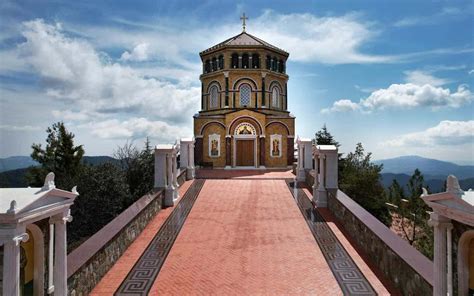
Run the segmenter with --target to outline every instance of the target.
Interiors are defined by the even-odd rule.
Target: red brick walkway
[[[230,180],[207,180],[171,250],[151,290],[149,295],[268,295],[297,294],[326,295],[342,295],[341,290],[291,194],[283,178],[294,176],[287,172],[262,172],[252,179],[251,172],[238,172],[230,173],[221,171],[208,172],[206,177],[238,177]],[[116,290],[159,229],[165,218],[169,215],[171,207],[159,213],[94,290],[91,295],[112,295]],[[358,267],[379,295],[389,295],[386,286],[377,278],[379,274],[369,267],[358,252],[352,247],[350,242],[332,221],[328,225],[356,263]],[[182,197],[191,183],[187,182],[180,190]]]
[[[151,291],[152,296],[165,294],[182,295],[196,294],[207,295],[303,294],[335,295],[341,294],[339,287],[287,187],[284,180],[207,180]]]

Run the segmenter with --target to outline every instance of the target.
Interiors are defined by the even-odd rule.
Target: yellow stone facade
[[[201,110],[194,117],[195,155],[196,165],[201,166],[224,167],[229,168],[236,167],[279,168],[291,166],[293,161],[295,118],[288,112],[287,87],[288,76],[285,71],[288,53],[245,32],[244,32],[200,53],[203,64],[203,73],[200,77],[202,85]]]

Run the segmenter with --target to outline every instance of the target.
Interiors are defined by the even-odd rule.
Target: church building
[[[290,54],[246,32],[245,27],[245,13],[242,18],[243,22],[243,32],[201,52],[200,56],[203,64],[203,72],[200,78],[202,87],[201,100],[201,110],[194,117],[195,159],[197,166],[211,166],[217,168],[286,168],[294,163],[294,128],[295,118],[288,110],[286,62]]]

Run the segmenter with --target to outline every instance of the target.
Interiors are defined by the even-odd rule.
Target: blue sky
[[[296,117],[296,133],[302,137],[310,137],[325,124],[340,143],[342,152],[352,151],[358,141],[378,159],[413,154],[450,161],[474,162],[474,111],[473,107],[474,55],[474,3],[470,1],[203,1],[7,1],[0,3],[0,157],[30,154],[32,142],[43,142],[46,135],[44,130],[54,122],[61,120],[75,133],[77,143],[84,144],[87,155],[111,155],[117,146],[133,140],[139,146],[147,135],[154,144],[174,141],[178,137],[189,137],[192,133],[192,115],[199,110],[200,90],[199,76],[201,69],[199,52],[242,31],[239,17],[243,11],[248,16],[247,31],[289,52],[289,109]]]

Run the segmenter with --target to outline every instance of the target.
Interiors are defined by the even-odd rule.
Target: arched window
[[[273,71],[277,71],[277,59],[278,58],[274,57],[272,59],[272,69]]]
[[[213,85],[210,89],[210,108],[217,108],[218,106],[218,98],[219,96],[218,91],[218,87],[215,85]]]
[[[271,69],[271,57],[267,55],[266,60],[266,69],[269,70]]]
[[[256,69],[261,67],[260,66],[259,55],[257,54],[253,54],[252,57],[252,68]]]
[[[278,71],[281,73],[284,73],[284,64],[283,60],[279,60],[279,67]]]
[[[218,59],[218,66],[219,64],[218,68],[220,69],[223,69],[224,67],[224,59],[223,55],[220,55]]]
[[[205,63],[205,68],[204,66],[205,70],[205,74],[206,73],[210,72],[210,60],[206,60]]]
[[[247,54],[243,54],[242,59],[242,68],[249,68],[249,55]]]
[[[239,89],[240,97],[240,106],[246,106],[250,105],[251,93],[251,89],[250,85],[246,84],[242,84]]]
[[[217,62],[217,58],[215,56],[212,60],[212,71],[216,71],[218,66]]]
[[[279,89],[277,87],[273,87],[272,92],[272,106],[278,108],[279,108],[279,104],[280,98]]]
[[[232,68],[238,68],[238,62],[239,58],[237,53],[233,53],[235,54],[232,54],[231,61]]]

